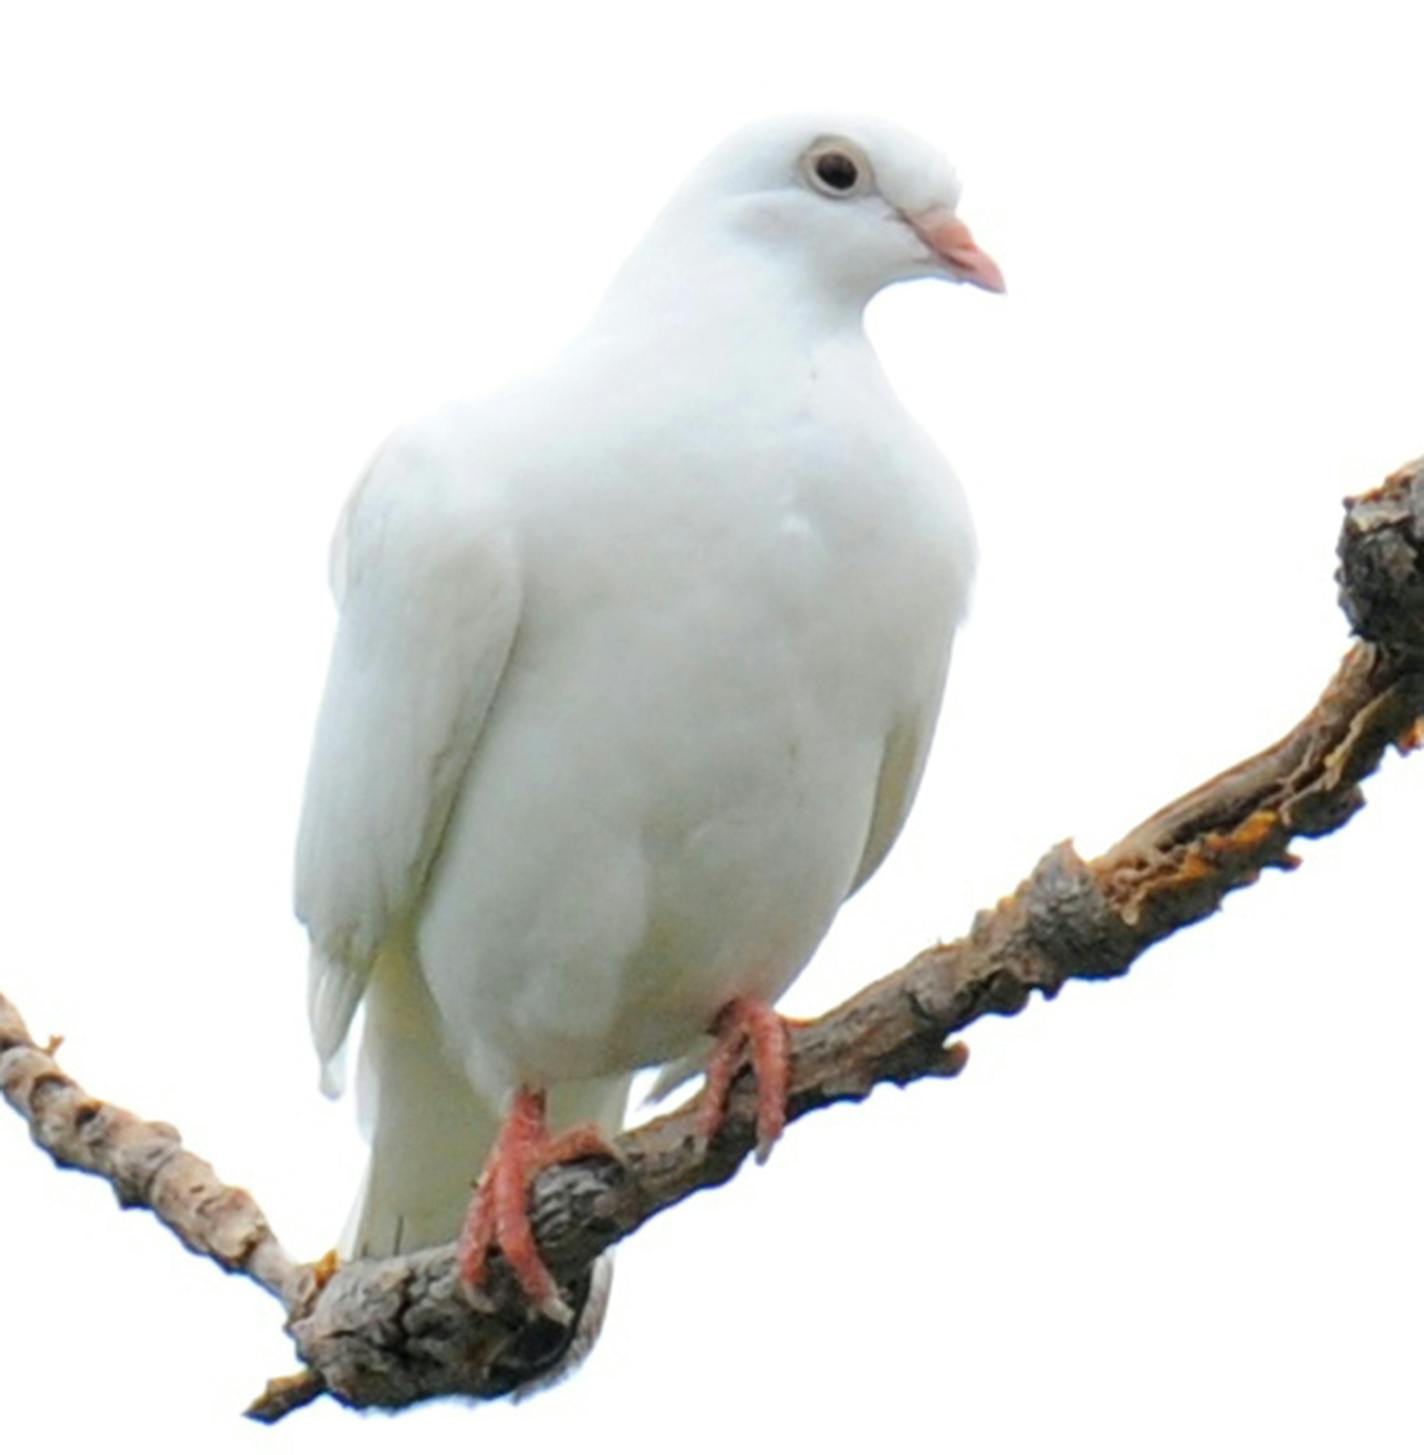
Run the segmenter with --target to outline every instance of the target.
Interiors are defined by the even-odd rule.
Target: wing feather
[[[308,770],[296,861],[296,912],[311,934],[308,999],[313,1039],[328,1074],[334,1067],[379,950],[409,929],[511,649],[522,603],[513,547],[494,494],[469,490],[436,442],[406,437],[389,443],[355,490],[338,528],[333,574],[341,611]]]

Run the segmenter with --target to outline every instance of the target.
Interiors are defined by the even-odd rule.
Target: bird
[[[977,550],[965,495],[939,449],[895,395],[863,327],[866,303],[889,284],[936,278],[1001,293],[1004,277],[959,215],[960,181],[934,145],[879,118],[810,113],[755,122],[726,139],[690,173],[619,270],[585,326],[552,362],[477,399],[448,403],[397,429],[379,449],[342,509],[329,560],[338,618],[307,774],[296,855],[295,909],[309,936],[308,1013],[326,1090],[339,1091],[358,1008],[363,1014],[356,1097],[371,1156],[341,1251],[373,1258],[459,1241],[461,1275],[476,1292],[499,1251],[535,1310],[566,1322],[572,1310],[537,1251],[526,1204],[528,1181],[548,1162],[603,1153],[626,1116],[630,1080],[641,1068],[700,1063],[706,1074],[701,1129],[716,1136],[733,1073],[750,1053],[762,1155],[784,1126],[789,1043],[775,1003],[810,959],[842,904],[880,867],[911,810],[939,714],[954,637],[967,609]]]

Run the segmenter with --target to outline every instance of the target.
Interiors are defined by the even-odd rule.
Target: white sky
[[[315,1256],[337,1237],[362,1159],[348,1109],[318,1097],[302,1011],[302,939],[288,912],[289,848],[332,614],[324,590],[324,543],[347,484],[389,427],[434,400],[485,386],[557,349],[671,185],[720,134],[752,116],[819,103],[886,113],[941,143],[966,179],[963,212],[1010,280],[1005,300],[922,283],[880,301],[872,324],[892,376],[966,481],[983,547],[975,616],[958,652],[937,756],[910,830],[787,1001],[798,1012],[821,1009],[1006,893],[1056,839],[1099,850],[1162,801],[1285,730],[1311,703],[1346,642],[1330,579],[1340,500],[1424,449],[1421,13],[1415,4],[628,4],[503,8],[468,5],[13,5],[0,23],[4,499],[0,583],[6,666],[0,863],[9,911],[0,985],[93,1092],[179,1125],[192,1148],[254,1191],[293,1250]],[[1420,859],[1424,764],[1389,762],[1358,821],[1117,981],[972,1031],[969,1074],[798,1123],[769,1166],[658,1221],[623,1250],[608,1333],[580,1378],[523,1408],[428,1407],[389,1421],[318,1407],[269,1433],[237,1418],[267,1376],[294,1367],[269,1299],[188,1256],[145,1215],[118,1215],[102,1185],[53,1171],[0,1116],[0,1399],[6,1448],[80,1449],[130,1433],[155,1452],[289,1450],[716,1450],[764,1431],[837,1452],[880,1442],[977,1452],[1416,1451],[1424,1444]]]

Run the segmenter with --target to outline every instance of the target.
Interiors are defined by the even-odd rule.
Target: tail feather
[[[366,996],[357,1080],[359,1117],[370,1142],[370,1157],[362,1188],[341,1244],[344,1257],[384,1257],[453,1241],[484,1159],[498,1129],[499,1111],[477,1096],[453,1059],[445,1052],[436,1013],[419,971],[405,952],[387,950],[378,958]]]
[[[346,1258],[383,1257],[446,1244],[457,1238],[478,1176],[499,1129],[502,1111],[477,1093],[443,1043],[437,1013],[411,953],[384,952],[378,959],[367,994],[357,1084],[360,1119],[370,1141],[370,1159],[362,1187],[340,1247]],[[566,1340],[552,1357],[520,1379],[514,1395],[521,1398],[557,1383],[581,1363],[596,1341],[604,1319],[612,1274],[612,1256],[608,1252],[591,1269],[588,1293]],[[550,1123],[555,1129],[593,1120],[612,1136],[622,1125],[631,1077],[621,1076],[553,1086],[549,1098]]]
[[[388,950],[379,955],[367,992],[357,1085],[360,1116],[370,1142],[370,1159],[362,1188],[340,1246],[347,1258],[390,1256],[447,1243],[457,1238],[477,1179],[499,1129],[503,1110],[476,1093],[456,1059],[446,1052],[437,1012],[409,950]],[[631,1077],[623,1075],[553,1086],[549,1098],[550,1124],[557,1129],[592,1120],[612,1136],[622,1125]],[[606,1300],[609,1269],[602,1268],[580,1321],[580,1357],[593,1342]]]

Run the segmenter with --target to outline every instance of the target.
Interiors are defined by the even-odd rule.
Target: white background
[[[1099,851],[1162,801],[1280,734],[1309,706],[1347,641],[1330,580],[1340,502],[1424,448],[1424,124],[1415,5],[821,4],[778,5],[12,5],[0,31],[4,230],[0,621],[4,622],[2,987],[92,1092],[180,1125],[190,1146],[257,1193],[289,1247],[311,1257],[336,1240],[362,1159],[348,1109],[319,1099],[302,1016],[302,939],[288,912],[290,841],[332,614],[324,589],[324,542],[347,484],[390,426],[439,398],[484,387],[556,350],[678,176],[728,129],[755,115],[822,104],[889,114],[943,145],[965,177],[964,215],[1007,273],[1007,298],[922,283],[880,300],[871,323],[892,377],[966,480],[982,537],[981,587],[956,662],[938,752],[910,830],[876,883],[844,915],[787,1006],[813,1012],[938,936],[953,937],[1063,836]],[[101,1184],[53,1171],[0,1116],[0,1441],[67,1452],[140,1437],[148,1450],[713,1450],[792,1439],[835,1452],[877,1443],[974,1452],[1420,1450],[1424,1196],[1417,1170],[1424,1099],[1420,904],[1424,763],[1389,761],[1360,819],[1116,981],[972,1030],[970,1073],[797,1124],[770,1165],[657,1221],[623,1250],[608,1333],[580,1377],[523,1408],[442,1406],[365,1420],[325,1403],[268,1432],[237,1418],[267,1376],[293,1368],[274,1303],[186,1254],[144,1214],[118,1214]]]

